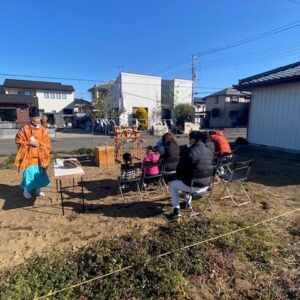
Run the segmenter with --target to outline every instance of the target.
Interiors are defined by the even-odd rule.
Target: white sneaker
[[[43,193],[41,189],[37,189],[36,191],[36,195],[40,197],[44,197],[45,195],[44,191]]]
[[[27,189],[25,187],[23,194],[23,196],[28,200],[29,198],[30,200],[32,196],[31,195]]]

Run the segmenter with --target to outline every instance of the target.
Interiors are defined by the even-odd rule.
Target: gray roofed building
[[[240,96],[247,97],[247,95],[250,99],[252,93],[245,91],[242,92],[234,88],[230,87],[222,90],[209,95],[205,97],[203,97],[203,101],[204,100],[210,97],[223,96]]]
[[[49,82],[39,81],[21,80],[9,79],[5,79],[4,84],[3,83],[4,88],[13,88],[32,89],[49,90],[60,91],[73,92],[74,90],[73,86],[71,85],[62,85],[61,83],[57,82]]]
[[[273,84],[286,83],[291,82],[300,81],[300,61],[295,63],[291,64],[281,67],[265,72],[249,77],[239,80],[239,85],[233,86],[239,89],[243,89],[251,87],[263,86]]]
[[[239,84],[235,88],[251,91],[252,95],[247,137],[249,142],[254,144],[295,150],[300,151],[300,139],[298,138],[300,130],[300,120],[299,116],[300,110],[300,62],[296,62],[282,67],[239,80]]]

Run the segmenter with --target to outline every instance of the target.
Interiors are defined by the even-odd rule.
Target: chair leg
[[[119,194],[121,199],[119,199],[123,201],[124,204],[125,202],[125,200],[121,185],[119,183]]]
[[[137,183],[137,189],[139,193],[140,197],[140,201],[143,201],[142,192],[140,188],[140,185],[138,181]]]
[[[158,180],[160,187],[160,188],[162,192],[164,196],[165,194],[165,192],[164,181],[162,177],[160,180],[159,178],[159,182]]]
[[[221,195],[220,199],[226,199],[230,198],[235,205],[239,207],[240,206],[242,206],[248,204],[251,200],[247,192],[242,184],[242,182],[238,182],[237,185],[237,187],[234,193],[232,193],[229,189],[229,182],[225,183],[224,182],[225,186],[224,189]],[[242,189],[247,198],[247,201],[240,203],[239,203],[234,200],[234,197],[238,192],[240,188]],[[227,192],[227,196],[222,196],[225,192],[225,191]]]

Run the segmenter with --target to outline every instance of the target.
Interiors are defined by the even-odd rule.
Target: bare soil
[[[14,169],[0,170],[0,269],[7,269],[22,263],[28,258],[38,255],[43,255],[56,250],[74,250],[100,239],[116,237],[138,230],[144,234],[170,221],[165,217],[172,209],[170,203],[170,196],[166,195],[154,200],[147,200],[139,201],[137,193],[131,193],[132,199],[123,204],[117,196],[118,188],[116,179],[119,174],[119,165],[108,169],[100,169],[94,166],[85,166],[84,190],[86,202],[86,212],[82,214],[80,201],[81,191],[79,187],[71,188],[64,194],[67,198],[64,217],[62,214],[59,195],[56,190],[52,167],[48,171],[52,186],[45,188],[46,198],[37,197],[32,200],[25,200],[22,196],[22,192],[19,186],[21,175]],[[300,168],[298,156],[254,149],[246,147],[237,154],[243,158],[254,158],[254,163],[249,180],[246,184],[247,189],[251,197],[251,203],[237,208],[230,200],[220,200],[220,194],[223,187],[221,183],[216,184],[212,198],[218,214],[214,214],[205,201],[195,201],[194,207],[200,213],[199,218],[225,220],[237,218],[260,221],[296,208],[300,206]],[[268,224],[271,229],[284,237],[287,227],[299,221],[299,212]],[[189,212],[184,212],[183,222],[189,221],[192,217]],[[287,245],[291,251],[296,251],[296,245]],[[71,185],[70,181],[65,181],[63,185]]]

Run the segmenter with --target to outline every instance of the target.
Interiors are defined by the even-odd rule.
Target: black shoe
[[[175,208],[171,214],[169,214],[169,217],[171,220],[175,220],[179,219],[182,215],[180,214],[180,210]]]

